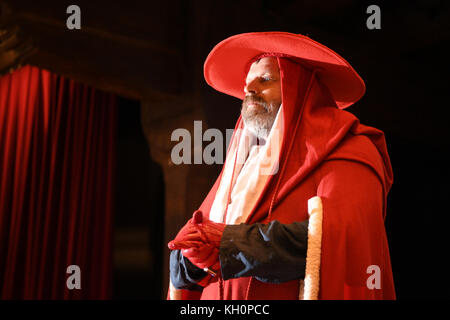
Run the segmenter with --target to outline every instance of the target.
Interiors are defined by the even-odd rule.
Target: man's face
[[[245,124],[254,133],[260,138],[267,138],[276,116],[282,101],[281,94],[280,74],[277,59],[273,57],[265,57],[252,63],[246,78],[246,84],[244,88],[245,96],[242,105],[241,113]]]

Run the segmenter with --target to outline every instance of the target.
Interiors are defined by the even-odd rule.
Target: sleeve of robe
[[[263,282],[278,283],[296,279],[303,279],[306,262],[308,220],[301,222],[295,222],[291,224],[282,224],[276,220],[266,224],[257,223],[250,225],[243,224],[226,226],[221,241],[220,252],[221,272],[224,279],[252,276]],[[175,288],[189,290],[202,290],[195,283],[207,275],[203,270],[199,269],[183,256],[178,249],[171,252],[170,266],[171,280]]]
[[[246,277],[252,276],[263,282],[274,283],[279,283],[296,279],[303,279],[305,273],[308,231],[308,221],[299,222],[295,222],[291,224],[282,224],[276,220],[266,224],[257,223],[249,225],[244,224],[227,226],[224,231],[221,242],[219,254],[220,259],[222,276],[226,280],[233,278]]]
[[[317,195],[321,197],[323,206],[323,225],[319,299],[394,299],[395,295],[386,234],[384,224],[383,211],[385,198],[381,180],[371,167],[356,161],[340,160],[327,161],[319,168],[316,177]]]
[[[202,287],[196,284],[201,280],[207,275],[206,272],[192,264],[189,260],[182,255],[181,250],[173,250],[170,254],[170,279],[173,286],[177,289],[181,289],[193,291],[202,291]]]

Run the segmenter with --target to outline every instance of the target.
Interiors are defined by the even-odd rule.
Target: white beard
[[[260,113],[249,115],[243,113],[242,116],[245,126],[259,139],[266,140],[269,135],[275,119],[279,109],[275,109],[274,105],[269,108],[273,111],[269,113]]]
[[[250,131],[252,133],[259,139],[261,139],[266,140],[270,132],[270,128],[266,130],[266,126],[259,123],[258,119],[248,121],[244,120],[244,123]]]

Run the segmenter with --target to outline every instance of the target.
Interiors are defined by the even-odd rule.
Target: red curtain
[[[115,150],[117,104],[115,96],[34,67],[27,66],[0,78],[0,299],[107,299],[111,297],[113,199],[114,195]],[[78,265],[80,270],[81,289],[69,289],[66,282],[73,272],[66,273],[69,265]]]

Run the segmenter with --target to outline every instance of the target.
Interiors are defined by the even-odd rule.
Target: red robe
[[[395,294],[388,245],[384,225],[387,194],[392,184],[393,176],[383,132],[377,129],[360,124],[358,119],[349,112],[338,109],[329,91],[320,81],[320,75],[286,58],[278,58],[280,69],[285,124],[280,159],[280,170],[269,179],[259,200],[245,223],[251,224],[256,222],[265,223],[276,219],[285,224],[308,219],[307,200],[314,196],[321,197],[323,205],[322,246],[321,255],[319,299],[395,299]],[[183,290],[183,298],[223,299],[299,299],[299,280],[277,284],[264,283],[254,278],[248,277],[223,281],[223,288],[218,281],[211,284],[200,293]],[[221,178],[222,173],[199,208],[208,215]],[[372,273],[367,268],[374,265],[380,269],[380,288],[374,288],[366,284]],[[243,121],[239,118],[235,128],[243,128]]]

